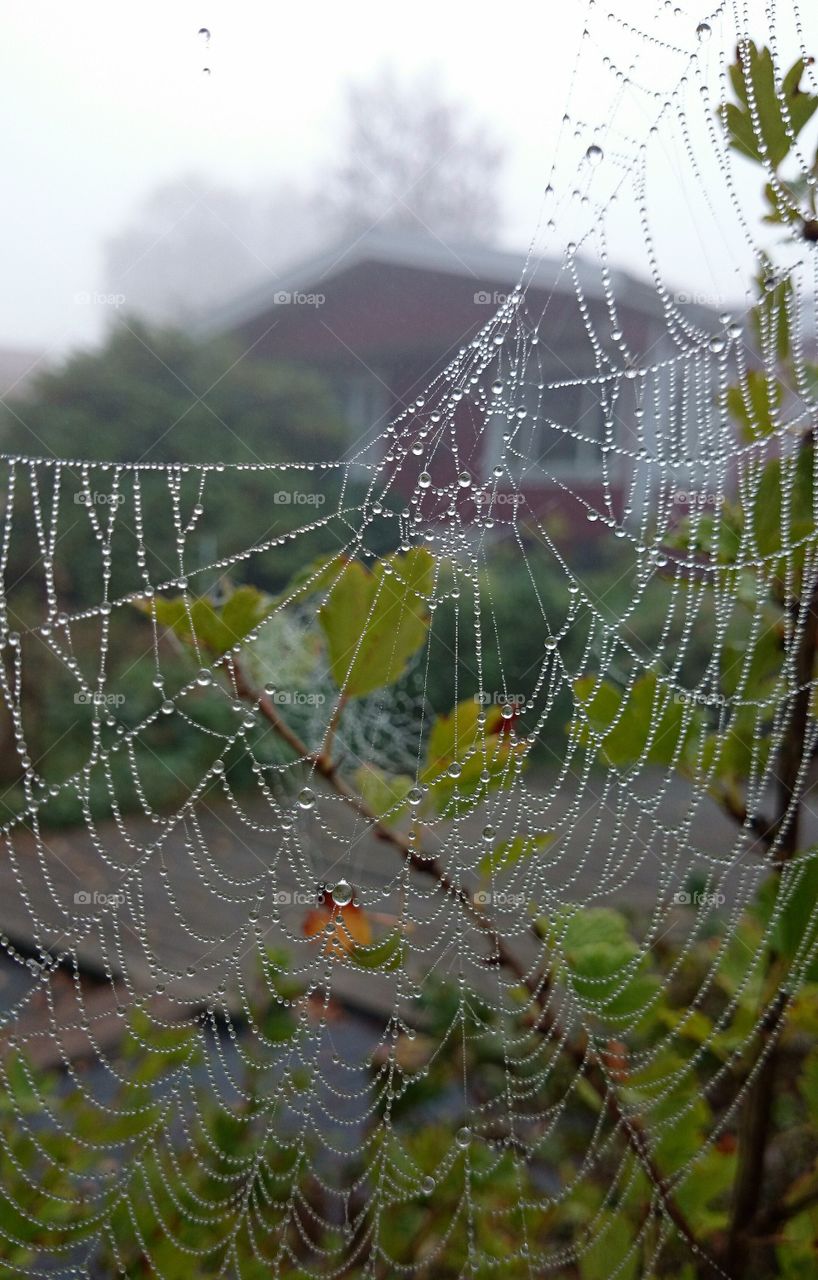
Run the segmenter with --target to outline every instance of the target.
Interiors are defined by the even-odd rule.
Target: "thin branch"
[[[755,1223],[760,1211],[778,1058],[776,1042],[786,1009],[786,1000],[774,999],[771,1016],[765,1020],[759,1052],[763,1060],[751,1083],[742,1111],[739,1139],[738,1160],[729,1232],[725,1256],[731,1268],[739,1274],[744,1271]],[[794,658],[793,681],[797,691],[793,699],[790,720],[779,750],[776,773],[778,780],[778,819],[772,832],[777,850],[775,868],[778,873],[797,851],[800,833],[802,772],[809,720],[813,675],[818,647],[818,584],[817,580],[810,592]],[[767,968],[768,984],[774,983],[780,967],[780,957],[771,952]],[[812,447],[811,431],[808,445]]]
[[[605,1108],[609,1110],[658,1195],[665,1213],[694,1252],[700,1264],[722,1280],[730,1280],[730,1274],[715,1263],[698,1242],[687,1220],[673,1198],[669,1184],[658,1168],[650,1152],[648,1139],[640,1119],[626,1111],[620,1101],[599,1057],[586,1036],[571,1044],[561,1032],[547,999],[550,991],[550,977],[534,977],[510,948],[489,916],[477,906],[463,888],[452,881],[436,857],[422,855],[404,835],[385,824],[340,775],[336,763],[323,751],[312,753],[280,715],[276,706],[266,694],[258,694],[247,681],[239,664],[232,658],[224,663],[232,678],[237,695],[253,702],[280,736],[304,762],[310,765],[367,823],[378,838],[391,845],[407,859],[413,870],[436,881],[440,888],[459,902],[492,945],[494,958],[525,987],[541,1011],[534,1028],[548,1036],[562,1040],[564,1049],[591,1084]]]

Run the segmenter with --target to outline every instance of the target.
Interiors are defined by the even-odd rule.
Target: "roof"
[[[276,308],[276,294],[319,292],[332,279],[364,264],[376,263],[501,284],[510,289],[519,283],[525,267],[526,284],[550,291],[575,292],[563,258],[529,258],[523,253],[470,244],[444,243],[433,236],[375,229],[351,239],[342,240],[329,248],[298,263],[273,280],[267,280],[215,310],[200,323],[198,332],[207,335],[234,330]],[[662,303],[653,286],[623,271],[609,270],[610,283],[619,304],[655,316],[662,315]],[[577,256],[576,265],[582,290],[588,299],[604,299],[600,273],[594,264]]]

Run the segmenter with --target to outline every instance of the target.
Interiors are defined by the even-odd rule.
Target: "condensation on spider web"
[[[250,700],[230,688],[236,666],[313,753],[324,744],[337,697],[316,615],[333,583],[313,595],[285,598],[218,672],[203,653],[175,663],[135,606],[184,592],[191,598],[226,575],[252,583],[277,548],[308,564],[325,544],[372,564],[382,523],[402,549],[427,546],[437,559],[429,650],[400,685],[350,700],[335,734],[345,777],[365,764],[416,778],[424,765],[431,665],[449,663],[455,699],[517,698],[507,785],[484,796],[474,812],[427,816],[421,833],[452,881],[471,895],[490,839],[550,831],[553,843],[490,881],[492,916],[531,974],[544,958],[530,931],[532,914],[553,918],[573,902],[592,908],[641,904],[639,948],[630,968],[671,929],[683,957],[706,932],[720,939],[723,954],[764,873],[749,827],[719,821],[708,797],[708,760],[734,740],[738,725],[748,776],[748,812],[763,811],[771,792],[771,761],[784,732],[793,695],[791,661],[767,691],[762,706],[743,667],[729,699],[719,693],[719,671],[739,616],[750,637],[769,624],[764,597],[773,566],[745,535],[734,572],[671,548],[682,493],[694,540],[722,532],[722,498],[738,493],[751,525],[768,442],[740,443],[723,405],[727,387],[753,362],[771,383],[776,369],[774,330],[754,345],[746,321],[751,276],[766,261],[747,187],[714,116],[741,35],[771,43],[783,69],[803,45],[797,11],[790,7],[785,28],[750,27],[738,5],[702,15],[686,7],[587,5],[541,218],[518,289],[383,438],[350,461],[309,468],[103,466],[6,460],[3,702],[16,731],[25,795],[3,831],[7,855],[4,895],[41,960],[5,1029],[23,1050],[48,1038],[59,1046],[69,1024],[86,1036],[100,1076],[71,1078],[93,1098],[119,1060],[100,1036],[102,1014],[87,1005],[78,969],[94,958],[124,1011],[142,1010],[157,1024],[186,1021],[207,1044],[209,1103],[229,1108],[238,1061],[266,1092],[267,1109],[251,1164],[255,1172],[276,1165],[261,1195],[279,1223],[265,1232],[262,1205],[237,1193],[248,1164],[218,1174],[222,1189],[208,1209],[225,1227],[224,1266],[240,1274],[238,1239],[246,1253],[287,1275],[287,1231],[302,1195],[281,1175],[280,1145],[291,1142],[331,1194],[326,1215],[343,1228],[326,1254],[302,1239],[301,1271],[332,1275],[368,1223],[369,1276],[401,1264],[377,1254],[392,1209],[436,1204],[436,1188],[458,1179],[465,1200],[456,1213],[480,1215],[479,1168],[512,1158],[531,1212],[581,1200],[584,1180],[605,1167],[612,1205],[633,1173],[624,1154],[616,1174],[611,1128],[583,1129],[584,1157],[562,1184],[538,1174],[579,1082],[549,1037],[493,1030],[502,1041],[489,1094],[472,1096],[466,1074],[446,1117],[463,1120],[433,1169],[406,1152],[411,1138],[374,1107],[374,1092],[421,1089],[429,1061],[395,1056],[411,1035],[418,995],[438,976],[464,981],[450,1033],[464,1034],[472,987],[494,1009],[519,1013],[519,979],[485,963],[486,939],[458,898],[412,870],[306,762],[288,753]],[[161,1177],[190,1229],[201,1220],[170,1153],[186,1139],[206,1165],[215,1150],[195,1124],[202,1076],[178,1063],[174,1105],[161,1122],[118,1144],[103,1177],[87,1176],[88,1238],[108,1236],[114,1206],[144,1199],[139,1160],[157,1152]],[[584,674],[607,680],[627,698],[647,674],[653,679],[651,724],[661,729],[670,706],[692,727],[693,767],[681,782],[673,759],[650,763],[650,742],[628,767],[599,767],[599,728],[573,690]],[[304,910],[321,884],[346,882],[378,928],[399,929],[406,963],[364,976],[303,933]],[[85,707],[87,768],[69,778],[28,757],[27,732],[38,680],[61,677],[66,700]],[[250,995],[260,953],[284,946],[308,995],[291,1000],[299,1035],[276,1046],[258,1031],[259,993]],[[777,245],[775,270],[793,281],[787,306],[798,372],[815,333],[814,253]],[[146,760],[182,732],[211,743],[211,757],[170,812]],[[496,596],[511,565],[526,584],[518,616],[501,624],[537,638],[539,655],[520,690],[505,675],[513,636],[500,630]],[[147,660],[156,664],[154,698],[127,718],[130,673],[116,662],[122,615],[145,627]],[[315,519],[283,534],[270,530],[274,491],[304,481],[327,495]],[[383,1026],[367,1040],[312,1014],[321,993],[359,1000],[363,991]],[[816,411],[805,377],[779,408],[772,444],[785,454],[796,446]],[[85,817],[75,837],[94,899],[78,906],[76,864],[62,837],[57,851],[48,816],[67,795]],[[71,616],[61,600],[62,555],[96,564],[97,603]],[[514,1220],[519,1259],[531,1275],[561,1269],[573,1256]],[[593,1026],[594,1000],[558,985],[548,999],[566,1038]],[[633,327],[628,285],[613,264],[625,253],[646,280],[655,319],[650,338]],[[217,518],[250,475],[255,495],[239,545],[224,547]],[[605,529],[598,547],[616,546],[617,580],[609,590],[591,576],[581,529]],[[713,283],[708,291],[685,280],[693,264],[677,260],[683,222],[698,232]],[[59,961],[77,974],[73,1011],[26,1021],[44,992],[56,999]],[[549,484],[573,515],[569,537],[550,519],[549,507],[508,499]],[[186,1011],[192,1005],[246,1026],[229,1050]],[[15,587],[17,538],[39,537],[41,562]],[[664,1082],[641,1107],[658,1134],[669,1123]],[[45,1256],[76,1260],[75,1242],[50,1221]],[[774,555],[791,600],[799,548],[794,543]],[[554,364],[569,323],[584,336],[573,361]],[[338,1151],[361,1159],[356,1186],[344,1185]],[[818,574],[818,547],[803,535],[804,577]],[[677,1186],[694,1175],[708,1142],[673,1173]],[[554,1087],[548,1109],[531,1111],[523,1073],[542,1098]],[[533,287],[550,272],[548,305],[532,310]],[[677,910],[692,876],[702,889],[691,909]],[[763,946],[746,955],[744,982],[755,980]],[[802,615],[783,607],[793,652]],[[772,720],[766,756],[753,717]],[[594,1224],[572,1248],[582,1256],[595,1238]],[[679,1058],[680,1074],[703,1066],[690,1052]],[[609,1227],[603,1198],[597,1214],[600,1239]],[[486,688],[483,671],[498,670],[499,691]],[[470,1275],[481,1260],[477,1242],[464,1265]],[[19,1109],[21,1131],[44,1123]],[[537,749],[540,762],[528,774],[519,765]],[[203,564],[192,547],[218,546]]]

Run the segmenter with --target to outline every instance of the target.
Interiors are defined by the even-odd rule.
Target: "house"
[[[385,430],[394,419],[429,436],[435,410],[456,422],[447,444],[440,437],[432,461],[400,456],[393,489],[407,497],[427,464],[434,484],[446,482],[459,459],[478,483],[488,480],[511,502],[524,502],[530,510],[590,536],[589,511],[620,518],[634,514],[634,494],[644,490],[644,481],[634,482],[635,459],[649,444],[664,403],[681,393],[670,375],[657,395],[642,387],[643,409],[636,404],[640,390],[622,374],[628,365],[659,369],[680,354],[668,325],[666,304],[651,284],[611,269],[606,292],[598,262],[534,259],[527,262],[519,307],[510,301],[520,281],[525,255],[470,245],[446,245],[435,238],[376,231],[336,246],[293,267],[284,277],[257,287],[209,316],[204,332],[233,334],[254,357],[290,361],[318,371],[335,387],[349,424],[348,460],[393,459]],[[701,331],[703,343],[720,323],[712,310],[678,295],[688,333]],[[473,364],[479,376],[464,375],[474,340],[482,334]],[[454,387],[464,392],[457,407],[450,404]]]

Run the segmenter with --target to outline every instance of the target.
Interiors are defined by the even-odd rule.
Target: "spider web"
[[[769,937],[799,884],[797,859],[780,878],[768,923],[754,936],[739,928],[784,840],[806,782],[814,724],[779,827],[764,826],[781,795],[776,763],[804,683],[797,656],[810,611],[801,585],[818,579],[816,520],[793,520],[801,445],[816,416],[806,368],[814,329],[815,254],[793,238],[773,268],[747,217],[716,107],[725,94],[728,50],[752,32],[741,5],[702,17],[647,4],[608,14],[589,4],[540,224],[517,289],[384,435],[347,462],[230,467],[4,458],[2,695],[24,778],[24,798],[4,826],[6,919],[20,921],[7,951],[31,976],[5,1021],[4,1079],[28,1163],[4,1133],[9,1184],[33,1191],[20,1215],[46,1241],[17,1274],[93,1275],[100,1247],[127,1273],[128,1241],[157,1273],[241,1275],[453,1275],[439,1259],[462,1230],[461,1275],[545,1275],[609,1249],[609,1275],[647,1274],[678,1231],[665,1192],[684,1193],[729,1124],[730,1109],[657,1180],[654,1156],[692,1108],[682,1084],[715,1097],[764,1021],[742,1018],[742,995],[759,988]],[[428,634],[401,680],[355,697],[335,678],[322,621],[352,557],[371,570],[385,546],[429,552],[430,590],[416,591],[391,569],[411,606],[429,611]],[[654,177],[679,161],[694,182],[700,227],[733,296],[756,266],[780,302],[755,340],[742,308],[674,293],[666,278],[673,228],[650,207]],[[276,548],[295,545],[305,571],[221,657],[202,642],[192,603],[230,578],[253,583]],[[60,778],[29,756],[28,721],[44,669],[60,670],[88,756],[81,772]],[[611,259],[625,205],[643,225],[644,267],[662,339],[640,347]],[[174,809],[152,794],[146,767],[177,729],[213,748]],[[617,975],[568,973],[584,917],[596,941],[633,905],[637,941]],[[446,778],[429,787],[430,681],[445,662],[460,715]],[[135,720],[126,716],[130,673],[116,666],[111,639],[122,616],[144,628],[154,699]],[[599,549],[615,547],[616,582],[604,591],[589,570],[587,544],[527,500],[532,482],[549,482]],[[649,1044],[637,1032],[704,939],[712,957],[677,1019]],[[202,563],[198,548],[250,471],[257,489],[241,543]],[[497,593],[510,552],[523,584],[518,623],[540,654],[521,679]],[[61,556],[68,527],[85,563],[95,565],[96,603],[78,612],[63,604]],[[553,377],[552,351],[568,300],[585,341],[583,372]],[[191,624],[193,664],[174,663],[160,602],[181,599]],[[713,1036],[689,1052],[691,1025],[727,968],[734,979]],[[557,1213],[584,1198],[603,1170],[605,1192],[573,1241],[551,1229]],[[615,1214],[643,1179],[656,1212],[623,1243]],[[312,494],[303,523],[282,535],[269,520],[280,492]],[[442,1138],[433,1152],[414,1147],[400,1112],[413,1098]],[[428,1237],[422,1263],[396,1257],[388,1230],[392,1216]],[[712,801],[727,758],[748,782],[731,820]],[[51,1176],[72,1150],[83,1158],[67,1177],[82,1207],[82,1226],[62,1227],[66,1191]],[[359,804],[361,771],[408,781],[377,808]],[[759,695],[752,662],[771,631],[781,638],[783,658]],[[797,382],[778,403],[778,326],[789,326]],[[531,309],[541,250],[562,249],[545,308]],[[66,1088],[44,1099],[26,1060],[61,1060]],[[112,1013],[130,1020],[139,1066],[122,1059],[107,1029]],[[592,1073],[606,1101],[583,1128],[570,1120]],[[69,799],[83,819],[71,841],[55,838],[48,816]],[[362,970],[351,947],[358,921],[373,922],[376,962]],[[34,529],[40,561],[17,582],[16,540]],[[355,663],[388,574],[361,612],[347,658]],[[761,477],[771,457],[781,458],[780,496],[772,515]],[[426,1098],[440,1061],[459,1062],[442,1103]],[[773,429],[762,434],[750,370],[763,374]],[[808,932],[786,980],[793,996],[813,956]],[[750,430],[738,440],[727,388],[739,385]],[[673,964],[651,982],[645,965],[671,939]],[[576,1157],[554,1172],[556,1140],[567,1125]],[[37,621],[15,630],[21,591],[36,599]],[[174,1051],[171,1071],[155,1081],[146,1065],[159,1050]],[[497,1174],[514,1192],[485,1208],[484,1188]],[[628,718],[646,706],[648,732],[629,747]],[[13,1213],[1,1229],[9,1251],[27,1246]],[[477,1093],[469,1072],[476,1053],[492,1058]],[[369,1009],[365,1022],[337,1017],[338,1004]],[[573,477],[561,465],[567,441],[582,467]],[[486,855],[536,841],[535,856]],[[796,12],[784,37],[806,52]],[[206,1118],[204,1099],[224,1115],[223,1129]],[[185,1159],[210,1173],[205,1194]],[[780,73],[775,7],[769,40]],[[630,1100],[611,1103],[627,1074]],[[331,739],[338,770],[322,769]],[[432,1003],[439,1026],[417,1020]]]

